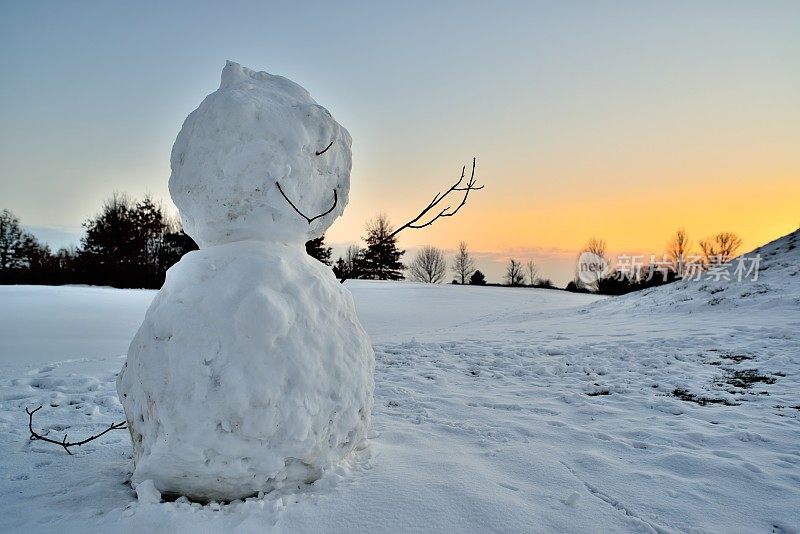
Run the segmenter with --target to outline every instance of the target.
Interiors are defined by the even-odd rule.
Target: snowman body
[[[309,482],[352,452],[366,438],[372,405],[374,356],[369,340],[357,318],[352,299],[328,267],[305,254],[304,241],[321,235],[346,206],[349,190],[350,136],[304,89],[285,78],[248,70],[230,61],[223,71],[222,84],[187,118],[173,148],[170,191],[187,231],[201,246],[173,266],[132,342],[116,387],[125,410],[134,450],[134,484],[150,479],[162,493],[187,496],[199,500],[229,500]]]

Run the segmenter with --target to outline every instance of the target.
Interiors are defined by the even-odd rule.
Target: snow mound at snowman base
[[[118,379],[118,391],[126,413],[134,447],[134,483],[151,480],[161,493],[183,495],[200,501],[234,499],[314,480],[326,469],[350,454],[366,437],[372,405],[374,354],[367,336],[357,320],[351,295],[336,281],[330,269],[310,257],[299,247],[244,241],[193,251],[168,271],[167,280],[147,312],[145,321],[131,344],[126,365]]]

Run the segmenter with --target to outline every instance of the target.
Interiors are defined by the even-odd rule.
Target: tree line
[[[199,247],[183,230],[179,219],[169,217],[160,205],[147,196],[138,201],[124,194],[115,194],[104,202],[100,212],[83,223],[84,234],[78,246],[60,249],[54,252],[32,234],[24,230],[18,217],[6,209],[0,211],[0,284],[41,284],[50,285],[73,284],[105,285],[121,288],[159,288],[163,284],[167,270],[185,254]],[[325,236],[305,242],[307,254],[332,268],[338,278],[403,280],[406,267],[401,260],[405,252],[397,246],[397,237],[393,235],[394,229],[387,217],[381,213],[367,223],[363,246],[351,245],[344,256],[332,263],[332,248],[325,245]],[[485,283],[482,273],[475,273],[474,262],[463,248],[459,270],[462,282]],[[429,281],[440,281],[438,275]]]
[[[7,209],[0,212],[0,284],[66,284],[71,283],[107,285],[123,288],[159,288],[163,283],[167,270],[187,252],[197,249],[197,244],[182,230],[179,219],[167,217],[160,206],[148,196],[137,202],[125,195],[116,194],[105,202],[100,213],[83,224],[85,231],[79,247],[63,248],[54,253],[31,234],[23,230],[17,217]],[[438,192],[418,214],[395,229],[384,214],[368,222],[364,247],[353,246],[331,266],[331,248],[325,245],[323,236],[306,242],[307,253],[332,268],[342,282],[349,278],[395,280],[404,279],[401,257],[406,252],[397,248],[397,236],[401,231],[428,227],[438,220],[455,216],[467,202],[471,192],[482,189],[475,177],[476,161],[473,157],[471,172],[463,165],[459,179],[443,192]],[[460,201],[443,208],[440,207],[460,195]]]
[[[116,194],[104,202],[99,213],[83,222],[84,234],[78,246],[53,251],[23,229],[18,218],[7,209],[0,211],[0,284],[80,284],[103,285],[122,288],[160,288],[167,270],[185,254],[199,247],[183,230],[179,219],[167,216],[160,205],[147,196],[137,201],[124,194]],[[380,214],[367,222],[363,245],[352,245],[333,263],[331,247],[326,246],[324,235],[306,243],[306,253],[330,267],[340,280],[354,279],[403,280],[407,274],[410,280],[429,283],[442,283],[452,274],[452,283],[466,285],[487,285],[486,276],[479,270],[466,242],[462,241],[452,261],[447,261],[443,250],[434,246],[422,247],[407,266],[401,261],[405,251],[397,246],[397,233],[386,215]],[[577,276],[565,286],[567,291],[621,294],[674,281],[695,269],[706,269],[732,259],[742,242],[736,234],[723,232],[699,241],[699,250],[694,254],[687,231],[681,227],[670,239],[662,261],[633,266],[623,274],[618,266],[588,282]],[[503,283],[508,286],[554,288],[551,280],[540,277],[536,263],[531,259],[525,263],[513,258],[508,260]],[[603,239],[591,238],[583,250],[606,260],[607,246]]]
[[[434,246],[427,245],[421,248],[410,264],[408,271],[410,280],[428,283],[440,283],[446,280],[448,271],[454,274],[451,284],[487,285],[485,275],[475,268],[476,263],[468,248],[467,243],[462,241],[452,261],[448,263],[446,259],[444,250]],[[524,265],[516,259],[510,259],[506,271],[503,285],[519,287],[555,288],[549,279],[540,277],[537,265],[532,259]]]
[[[46,285],[79,284],[104,285],[121,288],[160,288],[164,281],[167,270],[185,254],[199,247],[183,230],[179,219],[169,217],[160,205],[147,196],[138,201],[124,194],[116,194],[105,201],[99,213],[83,222],[84,234],[78,246],[60,249],[54,252],[32,234],[24,230],[18,217],[7,209],[0,210],[0,284],[42,284]],[[332,249],[325,245],[325,236],[305,242],[307,254],[332,267],[339,278],[399,280],[404,278],[405,265],[401,261],[404,250],[399,249],[392,225],[384,214],[368,222],[364,247],[351,246],[345,258],[339,258],[335,264],[331,263]]]
[[[443,250],[432,246],[425,246],[418,252],[409,265],[403,264],[401,260],[406,251],[398,248],[395,228],[385,214],[380,214],[367,222],[363,245],[349,245],[343,256],[339,256],[335,262],[330,262],[332,249],[324,245],[324,237],[306,243],[306,250],[311,256],[332,267],[335,275],[342,281],[350,279],[393,280],[404,280],[407,273],[409,280],[431,283],[440,283],[445,280],[449,268],[455,275],[454,283],[477,285],[486,285],[485,275],[475,268],[475,262],[464,241],[460,245],[459,250],[451,265],[446,261]]]
[[[604,273],[598,273],[586,281],[576,273],[575,279],[568,283],[566,290],[576,292],[593,292],[609,295],[620,295],[647,288],[670,283],[726,263],[733,259],[742,243],[741,237],[732,232],[721,232],[698,241],[699,250],[693,249],[691,241],[685,228],[679,228],[671,237],[661,258],[653,256],[645,261],[637,262],[635,257],[617,257],[618,264]],[[580,252],[588,252],[608,263],[606,240],[591,238]]]
[[[475,267],[476,263],[469,251],[465,242],[460,243],[458,251],[451,264],[447,261],[443,249],[428,245],[421,248],[407,267],[400,261],[406,251],[398,248],[394,227],[385,215],[380,214],[367,223],[363,246],[351,244],[346,250],[344,256],[340,256],[332,266],[335,274],[340,280],[353,279],[404,280],[407,273],[409,280],[428,283],[442,283],[447,277],[448,270],[456,277],[451,282],[457,284],[486,285],[485,275]],[[308,249],[310,254],[324,263],[329,264],[324,258],[330,258],[330,249],[322,253]]]
[[[104,202],[99,213],[83,223],[84,233],[79,246],[60,249],[53,253],[48,245],[41,243],[31,234],[23,230],[17,217],[7,209],[0,211],[0,284],[81,284],[104,285],[122,288],[159,288],[163,283],[167,269],[179,260],[185,253],[198,248],[194,242],[182,229],[179,220],[167,216],[160,205],[147,196],[140,200],[135,200],[124,194],[116,194]]]
[[[619,295],[655,286],[673,282],[686,276],[691,276],[699,270],[706,270],[725,263],[733,259],[742,243],[741,237],[731,232],[722,232],[698,241],[699,250],[694,251],[685,228],[679,228],[671,238],[661,259],[651,258],[647,262],[620,264],[612,268],[610,264],[607,272],[598,274],[587,282],[577,275],[563,289],[574,292],[593,292],[609,295]],[[439,283],[445,280],[448,266],[443,249],[426,245],[416,255],[409,266],[409,277],[416,282]],[[530,259],[525,263],[515,258],[510,258],[507,263],[502,285],[518,287],[556,288],[550,280],[539,276],[539,270],[534,260]],[[468,251],[466,243],[462,242],[450,267],[456,276],[452,283],[486,285],[485,278],[481,272],[474,269],[474,261]],[[591,238],[581,251],[590,253],[608,263],[606,242],[602,239]],[[475,273],[474,279],[469,275]]]

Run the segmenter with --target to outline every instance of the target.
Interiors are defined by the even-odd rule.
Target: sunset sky
[[[461,167],[477,156],[479,181],[485,185],[458,215],[424,230],[401,233],[400,245],[411,250],[425,243],[451,249],[466,240],[492,281],[499,281],[506,258],[536,259],[544,275],[565,284],[578,250],[592,235],[606,239],[612,252],[660,254],[674,229],[685,225],[693,241],[719,231],[736,231],[748,250],[800,226],[800,2],[334,2],[29,2],[3,1],[0,8],[0,208],[12,209],[27,226],[55,246],[78,240],[81,225],[114,190],[138,196],[148,192],[168,203],[169,153],[183,120],[217,84],[226,59],[290,78],[304,86],[352,133],[354,162],[350,206],[326,237],[337,248],[362,237],[365,220],[382,211],[401,224],[457,178]]]

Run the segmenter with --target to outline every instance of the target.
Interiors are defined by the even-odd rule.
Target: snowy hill
[[[706,273],[696,279],[686,279],[667,285],[636,292],[600,305],[603,308],[630,309],[635,308],[653,309],[676,308],[682,311],[697,311],[710,306],[725,308],[744,308],[764,310],[787,307],[800,312],[800,229],[743,255],[716,272]],[[757,276],[752,275],[757,269]]]
[[[230,503],[149,502],[144,492],[140,501],[129,484],[131,446],[123,430],[74,450],[74,457],[49,444],[28,441],[26,407],[45,406],[33,422],[36,428],[76,438],[96,432],[123,415],[113,384],[125,350],[154,293],[96,288],[0,287],[0,531],[53,532],[540,532],[799,532],[800,528],[800,322],[798,298],[796,233],[758,249],[763,257],[759,281],[740,284],[687,282],[613,299],[555,291],[350,281],[358,312],[374,344],[377,357],[374,424],[369,446],[314,484]]]

